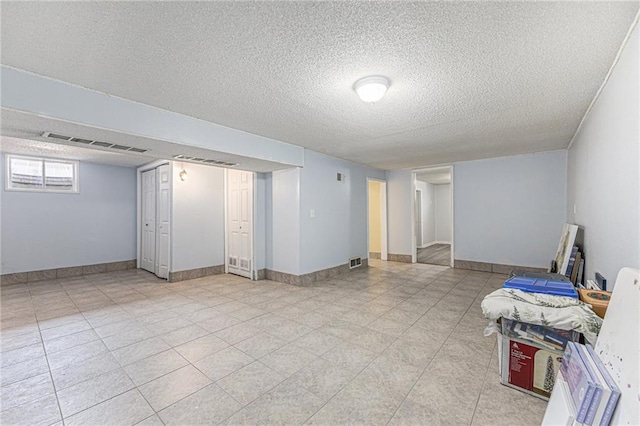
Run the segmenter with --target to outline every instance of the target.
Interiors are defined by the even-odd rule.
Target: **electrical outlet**
[[[310,209],[310,218],[315,218],[315,209]]]

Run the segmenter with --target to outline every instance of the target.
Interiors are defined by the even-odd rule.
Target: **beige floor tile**
[[[240,403],[244,405],[248,404],[283,381],[286,378],[258,361],[257,361],[250,364],[218,381],[217,384]]]
[[[171,405],[210,384],[212,382],[194,367],[190,365],[163,376],[138,388],[142,394],[155,411],[159,411]]]
[[[193,364],[197,368],[213,381],[216,381],[236,371],[245,366],[254,362],[254,359],[234,347],[228,347],[202,359]]]
[[[100,376],[93,378],[62,390],[57,392],[59,402],[62,413],[65,418],[91,407],[129,390],[135,388],[133,383],[122,369],[117,369]]]
[[[138,361],[123,367],[124,369],[136,386],[140,386],[162,376],[185,366],[189,364],[179,353],[171,349]]]
[[[240,410],[242,406],[218,386],[215,384],[211,384],[187,397],[166,408],[158,413],[165,425],[206,425],[219,424]]]
[[[65,425],[69,426],[78,425],[97,425],[101,424],[126,425],[134,425],[154,414],[153,410],[145,400],[137,389],[133,389],[124,393],[78,413],[65,419]]]

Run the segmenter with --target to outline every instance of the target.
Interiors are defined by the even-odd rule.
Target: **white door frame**
[[[381,260],[388,261],[388,235],[387,202],[387,184],[386,180],[367,177],[366,195],[367,217],[367,258],[369,255],[369,246],[370,242],[369,229],[369,182],[375,182],[380,183],[380,206],[381,210],[380,214],[381,222]]]
[[[455,232],[454,215],[454,168],[452,164],[450,165],[443,165],[414,169],[412,172],[411,188],[413,196],[411,198],[411,222],[413,247],[412,256],[412,262],[416,264],[417,258],[417,247],[415,235],[415,197],[417,173],[427,171],[449,171],[451,177],[450,182],[450,239],[451,245],[450,262],[450,266],[454,268],[454,236]]]
[[[252,197],[253,203],[251,211],[251,230],[250,243],[251,253],[250,257],[251,261],[251,280],[257,280],[257,274],[255,258],[255,235],[256,225],[255,221],[256,215],[257,193],[257,172],[251,172],[253,181],[252,184]],[[224,232],[224,270],[225,274],[229,274],[229,246],[228,248],[229,238],[228,233],[229,231],[227,219],[228,197],[228,172],[230,169],[225,169],[224,176],[224,206],[223,210]]]
[[[418,246],[417,242],[418,234],[419,236],[420,242],[419,246],[422,247],[423,245],[423,227],[424,225],[422,221],[423,212],[422,193],[421,189],[416,188],[414,194],[415,199],[420,200],[417,206],[419,211],[420,217],[416,219],[414,217],[414,227],[415,223],[419,223],[420,233],[416,232],[416,247]],[[413,230],[416,231],[418,230]]]
[[[162,165],[168,164],[170,167],[170,175],[173,176],[173,162],[166,160],[157,160],[138,167],[136,172],[137,186],[136,213],[136,266],[139,270],[141,267],[141,257],[142,247],[141,249],[142,240],[141,236],[142,230],[142,172],[152,170]],[[170,229],[171,227],[169,238],[171,240],[173,232],[173,205],[171,201],[170,216]],[[169,247],[169,270],[171,273],[171,242]],[[173,194],[173,179],[170,179],[170,198]]]

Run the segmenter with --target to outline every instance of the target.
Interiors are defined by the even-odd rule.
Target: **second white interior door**
[[[154,169],[142,172],[141,176],[142,182],[142,200],[141,211],[142,219],[141,268],[153,273],[162,278],[168,278],[169,272],[170,241],[171,169],[169,165],[162,165]]]
[[[228,272],[242,276],[252,278],[253,236],[253,173],[239,170],[227,169],[227,254],[226,258]]]

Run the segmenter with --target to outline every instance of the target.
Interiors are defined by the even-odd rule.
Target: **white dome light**
[[[356,92],[362,101],[370,103],[374,103],[382,99],[390,85],[389,79],[383,76],[367,76],[356,81],[353,87]]]

